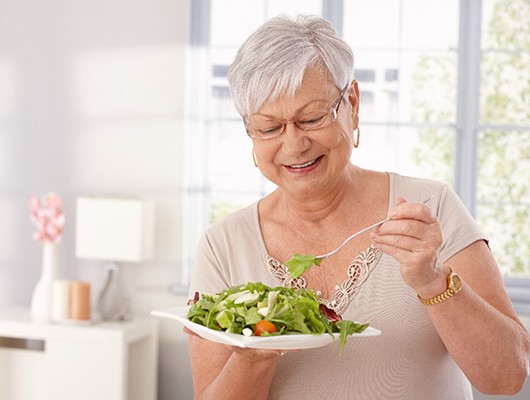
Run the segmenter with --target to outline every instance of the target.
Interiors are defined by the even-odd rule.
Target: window
[[[344,2],[343,36],[354,50],[356,63],[355,68],[361,90],[368,90],[372,93],[367,113],[364,109],[364,101],[361,95],[360,112],[360,124],[362,131],[362,151],[354,152],[355,162],[367,168],[382,170],[393,170],[404,174],[438,179],[454,185],[454,146],[456,134],[456,94],[458,63],[458,1],[454,0],[444,2],[416,0],[393,1],[383,0],[366,1],[354,0]],[[358,71],[373,71],[372,79],[364,79],[368,74],[359,77]]]
[[[226,77],[228,73],[229,65],[214,65],[212,68],[212,76],[214,77],[218,77],[222,78]]]
[[[530,15],[530,3],[526,1],[484,0],[481,51],[481,68],[479,116],[477,145],[478,155],[477,194],[477,218],[492,239],[491,246],[505,272],[514,275],[530,275],[530,97],[530,30],[528,26]]]
[[[211,0],[192,2],[192,40],[190,110],[186,152],[197,168],[190,168],[187,178],[188,207],[186,261],[190,269],[197,239],[207,225],[256,200],[274,188],[253,166],[250,141],[245,134],[242,122],[231,104],[225,75],[238,47],[249,34],[266,19],[278,14],[308,13],[321,15],[332,21],[354,50],[361,97],[360,117],[362,133],[361,147],[353,153],[354,162],[363,167],[437,179],[452,185],[490,238],[491,246],[509,282],[515,277],[518,286],[530,275],[530,181],[530,110],[528,106],[530,51],[530,4],[524,0],[445,1],[427,0],[276,1]]]
[[[376,77],[376,73],[375,69],[357,69],[355,72],[355,76],[358,82],[374,82]]]
[[[386,69],[385,72],[385,81],[389,82],[393,82],[398,81],[399,76],[398,69],[394,68],[390,68],[392,69]]]

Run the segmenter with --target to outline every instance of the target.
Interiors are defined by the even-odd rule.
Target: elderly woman
[[[237,348],[205,340],[190,334],[190,348],[196,399],[438,399],[472,399],[471,384],[484,393],[512,394],[518,392],[528,376],[529,336],[516,315],[505,290],[498,267],[483,235],[450,187],[433,181],[362,169],[350,162],[353,149],[359,145],[359,86],[353,78],[353,51],[339,38],[330,23],[317,17],[277,17],[265,23],[243,43],[228,74],[235,103],[254,146],[254,162],[266,178],[278,185],[276,190],[256,203],[233,214],[208,229],[199,243],[190,293],[198,292],[213,294],[234,285],[258,280],[270,286],[308,287],[321,295],[322,302],[346,319],[369,323],[382,331],[382,336],[350,339],[340,354],[330,346],[287,352]],[[350,241],[339,253],[323,261],[321,266],[307,270],[301,278],[291,280],[284,264],[294,253],[323,254],[337,247],[347,236],[388,216],[392,220]]]

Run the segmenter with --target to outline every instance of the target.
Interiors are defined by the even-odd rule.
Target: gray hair
[[[337,35],[336,30],[330,22],[317,16],[306,16],[300,15],[295,19],[282,15],[268,20],[251,35],[240,47],[228,73],[228,79],[234,104],[238,112],[244,117],[256,113],[265,101],[273,101],[283,94],[292,96],[300,86],[306,69],[310,67],[320,68],[332,81],[341,90],[353,80],[353,68],[354,60],[353,53],[349,45]]]

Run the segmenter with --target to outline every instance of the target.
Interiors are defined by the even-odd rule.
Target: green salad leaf
[[[346,341],[348,336],[354,333],[364,331],[370,324],[361,324],[348,320],[340,320],[334,324],[339,328],[340,335],[340,339],[342,346]]]
[[[273,288],[258,282],[250,282],[245,285],[234,286],[214,295],[201,294],[197,302],[191,305],[187,317],[191,321],[215,330],[224,331],[236,334],[242,334],[254,331],[255,325],[262,320],[266,320],[275,325],[277,331],[272,333],[265,333],[269,335],[310,334],[326,334],[340,333],[341,349],[345,344],[348,336],[365,330],[369,324],[359,324],[352,321],[342,320],[336,313],[320,303],[318,296],[311,289],[297,289],[280,286]]]
[[[316,256],[310,254],[306,255],[295,253],[289,260],[284,263],[289,271],[290,273],[290,279],[298,278],[301,277],[304,272],[309,269],[314,265],[320,266],[321,260],[316,258]]]

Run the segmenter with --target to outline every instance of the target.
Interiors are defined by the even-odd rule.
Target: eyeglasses
[[[261,121],[245,121],[245,128],[248,135],[254,139],[270,139],[275,138],[281,135],[285,132],[287,124],[292,123],[298,128],[304,131],[312,131],[322,129],[326,127],[336,120],[341,102],[349,86],[346,86],[341,92],[339,97],[334,101],[329,109],[321,109],[301,114],[290,119],[281,119]]]

